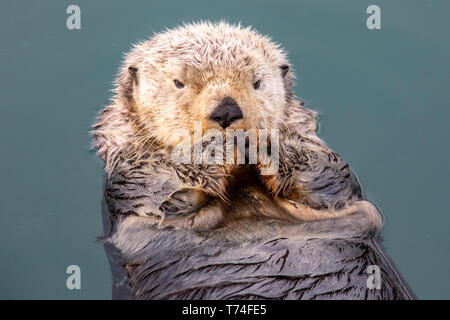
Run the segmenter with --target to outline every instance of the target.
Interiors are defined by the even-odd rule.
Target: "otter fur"
[[[150,285],[143,274],[156,272],[151,263],[154,254],[164,257],[163,247],[169,251],[165,254],[196,256],[189,263],[199,262],[201,248],[214,251],[214,260],[233,259],[231,255],[221,256],[221,247],[236,248],[236,257],[251,254],[274,239],[290,239],[288,243],[309,243],[315,238],[310,250],[329,250],[335,239],[363,239],[370,248],[379,248],[372,241],[382,226],[382,216],[375,206],[365,199],[358,181],[348,165],[316,135],[316,113],[308,109],[292,93],[293,74],[285,53],[278,45],[251,29],[223,22],[217,23],[204,22],[185,25],[159,34],[134,46],[125,59],[116,81],[115,94],[110,105],[101,112],[93,131],[95,148],[105,163],[106,176],[104,201],[108,223],[105,229],[108,245],[118,249],[126,266],[135,298],[158,298],[183,297],[182,293],[171,295],[167,292],[150,293],[144,288]],[[279,133],[279,171],[269,175],[263,175],[264,163],[244,164],[175,163],[172,158],[173,151],[180,142],[179,129],[185,129],[193,136],[198,122],[204,131],[213,129],[224,134],[226,130],[253,130],[277,129]],[[396,291],[396,297],[412,297],[403,287]],[[225,298],[225,294],[209,294],[203,293],[206,298]],[[156,276],[166,277],[168,272],[157,268]],[[394,275],[388,281],[402,283],[401,277]],[[191,292],[183,285],[180,292]],[[299,297],[285,293],[284,297]],[[232,297],[245,297],[236,293]]]
[[[153,181],[165,181],[159,185],[148,186],[148,190],[159,195],[128,212],[154,219],[160,227],[189,228],[204,230],[213,228],[233,216],[229,209],[229,180],[243,170],[240,166],[224,164],[176,164],[171,161],[171,153],[179,140],[176,129],[186,129],[193,134],[195,122],[201,123],[203,131],[211,128],[225,130],[210,116],[223,99],[234,101],[244,115],[225,129],[280,129],[280,170],[271,176],[260,176],[260,182],[284,216],[277,214],[277,218],[301,221],[335,218],[358,212],[366,212],[368,224],[375,230],[381,227],[381,217],[376,208],[362,197],[358,182],[346,163],[317,137],[315,113],[303,107],[291,92],[292,76],[285,53],[268,38],[260,35],[251,29],[222,23],[216,24],[202,23],[184,26],[155,36],[150,40],[136,45],[126,58],[117,81],[116,95],[112,104],[103,111],[95,128],[95,145],[99,154],[106,162],[106,169],[109,174],[115,170],[131,175],[138,171],[147,177],[154,176]],[[262,167],[258,163],[251,168],[258,175]]]

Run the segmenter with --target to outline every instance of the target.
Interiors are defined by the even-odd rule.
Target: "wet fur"
[[[282,49],[269,39],[248,28],[226,24],[199,23],[185,26],[156,35],[152,39],[135,46],[127,56],[117,79],[115,94],[111,104],[102,111],[94,128],[94,146],[106,164],[105,169],[110,179],[106,190],[111,210],[118,216],[143,216],[160,228],[207,230],[223,226],[243,216],[260,215],[294,223],[326,219],[335,219],[360,212],[367,230],[374,234],[381,227],[382,219],[377,209],[363,197],[359,183],[347,164],[317,137],[315,113],[307,109],[294,96],[291,90],[293,74],[283,70],[289,64]],[[205,129],[217,127],[207,119],[211,111],[224,96],[230,96],[237,101],[244,114],[244,119],[231,126],[232,129],[280,129],[280,170],[273,176],[259,175],[260,165],[253,166],[176,164],[171,161],[170,155],[173,147],[179,140],[173,133],[177,129],[192,128],[194,121],[201,121]],[[267,210],[257,210],[240,205],[239,197],[229,184],[243,173],[252,176],[256,189],[250,192],[251,198],[264,200]],[[181,78],[190,88],[180,94],[172,83],[174,78]],[[262,76],[262,88],[258,94],[252,91],[251,84]]]
[[[381,215],[371,203],[364,199],[359,183],[347,164],[317,137],[315,113],[307,109],[291,94],[293,72],[279,66],[289,65],[280,47],[250,29],[226,24],[201,23],[185,26],[157,35],[150,40],[136,45],[126,58],[117,79],[115,94],[110,105],[102,111],[94,129],[94,146],[105,163],[106,174],[103,199],[104,241],[113,274],[113,298],[158,299],[410,299],[415,297],[382,249],[377,231],[381,228]],[[233,96],[242,109],[246,120],[235,123],[234,128],[280,128],[280,170],[274,176],[260,176],[259,165],[245,166],[177,165],[171,161],[170,154],[175,138],[170,134],[177,128],[191,126],[194,120],[201,121],[205,128],[215,126],[206,119],[208,114],[224,94]],[[366,267],[374,264],[381,268],[382,289],[368,289]],[[172,86],[174,77],[179,77],[193,89],[184,96]],[[251,91],[254,72],[263,77],[262,90],[257,96]],[[220,80],[228,85],[220,86]]]

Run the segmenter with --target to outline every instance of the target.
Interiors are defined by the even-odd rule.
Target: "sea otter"
[[[110,105],[102,111],[94,128],[94,146],[105,163],[106,174],[103,207],[105,230],[105,243],[113,270],[115,298],[131,297],[141,299],[313,299],[331,298],[386,299],[415,297],[380,248],[379,232],[382,224],[382,216],[374,205],[365,199],[359,183],[347,163],[336,153],[329,149],[316,133],[315,112],[308,110],[292,92],[293,74],[285,53],[278,45],[250,28],[224,23],[203,22],[185,25],[156,35],[149,40],[135,45],[125,59],[116,81],[115,94]],[[267,144],[267,157],[274,157],[272,146],[276,143],[277,171],[267,174],[265,156],[260,152],[255,163],[250,162],[251,137],[247,136],[244,150],[238,149],[234,156],[247,159],[242,163],[225,161],[214,163],[203,161],[205,153],[187,163],[173,160],[174,150],[185,143],[180,137],[180,129],[189,134],[187,149],[206,149],[213,140],[206,133],[213,129],[215,138],[226,137],[227,132],[255,132],[258,138],[264,130],[276,130],[278,138]],[[375,265],[381,267],[381,289],[369,289],[366,268]],[[207,139],[195,140],[198,123]]]
[[[106,169],[109,174],[122,172],[123,178],[132,177],[151,181],[137,198],[136,189],[131,187],[132,198],[122,189],[122,198],[129,203],[127,213],[148,217],[161,227],[172,227],[178,229],[208,230],[248,214],[263,214],[290,221],[307,221],[335,218],[363,211],[369,224],[374,231],[381,226],[381,217],[376,208],[362,196],[359,183],[347,164],[317,137],[315,113],[305,108],[292,93],[292,73],[284,51],[269,39],[248,28],[221,23],[217,24],[202,23],[184,26],[155,36],[150,40],[136,45],[127,56],[117,81],[116,95],[111,105],[102,112],[95,128],[95,147],[106,162]],[[278,171],[268,175],[261,172],[265,166],[260,163],[246,166],[226,163],[213,164],[197,162],[180,164],[172,161],[171,155],[180,141],[179,130],[184,129],[194,135],[194,124],[200,124],[203,131],[210,129],[225,133],[231,130],[280,130],[277,153]],[[230,196],[230,182],[248,174],[254,175],[277,210],[250,213],[251,210],[232,210],[233,200]]]

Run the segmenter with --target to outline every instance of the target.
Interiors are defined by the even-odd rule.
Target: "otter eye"
[[[254,83],[253,84],[253,88],[256,90],[260,88],[261,80],[259,80]]]
[[[180,82],[179,80],[175,79],[174,82],[175,86],[179,89],[185,88],[183,87],[185,86],[184,83]]]

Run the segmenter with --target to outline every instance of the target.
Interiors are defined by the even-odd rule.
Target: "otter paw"
[[[170,217],[189,214],[193,212],[197,211],[203,207],[208,203],[210,199],[210,195],[202,189],[194,188],[185,188],[174,192],[159,206],[159,210],[163,211],[166,218],[170,218]]]
[[[214,228],[219,225],[222,220],[223,216],[223,212],[221,206],[217,200],[213,200],[203,207],[197,211],[187,215],[180,215],[166,219],[161,220],[158,226],[160,229],[167,230],[173,229],[178,230],[186,230],[203,231],[210,230]]]

